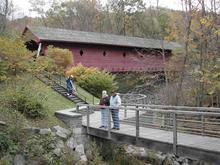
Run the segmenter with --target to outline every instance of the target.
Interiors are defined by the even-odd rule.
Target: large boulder
[[[53,151],[54,154],[59,157],[60,155],[61,157],[62,150],[65,146],[64,147],[64,142],[61,140],[57,140],[59,141],[56,141],[55,145],[55,149]]]
[[[61,138],[66,139],[71,135],[71,131],[68,130],[59,126],[54,126],[53,129],[54,130],[56,135]]]
[[[17,156],[16,154],[13,162],[13,165],[25,165],[25,161],[26,163],[24,156],[20,154],[17,154]]]
[[[44,135],[50,134],[51,133],[51,129],[49,127],[48,129],[46,128],[42,129],[41,128],[39,134]]]

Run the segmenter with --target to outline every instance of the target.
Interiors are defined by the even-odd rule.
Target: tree
[[[98,13],[98,9],[100,8],[100,4],[99,1],[93,0],[94,1],[84,0],[69,1],[71,0],[60,3],[54,1],[49,9],[46,13],[47,20],[49,25],[51,25],[54,27],[59,27],[69,29],[79,30],[90,31],[94,31],[95,29],[95,20]]]
[[[30,5],[31,3],[31,8],[30,10],[37,13],[41,18],[43,22],[43,25],[46,26],[47,26],[47,20],[46,16],[47,8],[50,8],[52,2],[50,1],[52,0],[29,0]]]
[[[83,66],[83,65],[80,64],[76,66],[69,69],[66,73],[68,75],[73,75],[75,79],[77,84],[81,87],[85,89],[95,96],[97,97],[101,97],[101,94],[104,89],[110,93],[112,89],[117,89],[117,84],[114,82],[115,76],[108,72],[103,70],[102,71],[97,69],[98,68],[90,67],[88,68]]]
[[[7,19],[10,13],[11,5],[12,7],[12,2],[9,0],[0,0],[0,33],[3,33],[5,31],[7,22]]]
[[[17,75],[17,74],[27,70],[27,65],[31,57],[30,54],[31,54],[26,48],[23,41],[22,40],[18,38],[16,39],[0,38],[0,46],[1,44],[0,51],[0,57],[3,61],[7,62],[8,70],[9,68],[9,73],[14,74],[12,75]]]
[[[129,27],[132,28],[134,24],[134,20],[133,17],[134,13],[139,12],[144,12],[142,11],[146,8],[145,7],[143,0],[109,0],[108,3],[111,9],[114,13],[113,12],[114,27],[117,35],[118,34],[122,34],[126,36],[127,35],[132,35],[132,33],[134,30],[135,29],[130,30]],[[127,34],[127,31],[131,30],[130,31],[131,34]]]
[[[68,66],[69,67],[73,62],[73,57],[72,52],[67,49],[63,49],[54,47],[53,46],[49,46],[46,54],[50,59],[49,59],[51,62],[52,63],[51,72],[55,73],[64,74],[64,73]],[[49,65],[48,67],[50,67]]]

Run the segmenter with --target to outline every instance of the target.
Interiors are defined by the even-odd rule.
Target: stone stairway
[[[47,85],[51,86],[52,89],[63,96],[64,97],[68,99],[76,104],[78,103],[83,104],[89,104],[84,100],[80,98],[80,97],[75,94],[69,95],[68,97],[67,93],[67,89],[55,82],[46,76],[40,75],[42,76],[37,76],[37,77],[39,80]]]

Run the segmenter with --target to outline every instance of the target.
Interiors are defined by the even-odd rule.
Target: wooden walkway
[[[184,147],[191,149],[191,151],[195,149],[194,154],[199,156],[193,156],[193,152],[192,157],[200,158],[203,157],[207,160],[212,159],[216,162],[220,164],[220,138],[210,137],[190,134],[184,133],[179,133],[178,131],[177,136],[177,144],[179,148]],[[144,127],[140,127],[140,133],[139,135],[140,139],[144,139],[150,141],[148,142],[153,142],[158,141],[160,146],[161,143],[167,144],[171,144],[170,145],[172,149],[173,137],[173,132],[171,131],[167,131],[163,130]],[[90,124],[89,128],[97,131],[97,134],[93,132],[93,135],[98,136],[107,132],[107,130],[99,128],[101,121],[101,115],[100,111],[96,111],[92,114],[90,114]],[[117,135],[118,134],[123,135],[124,139],[127,136],[133,136],[135,139],[136,133],[136,126],[134,125],[130,125],[123,123],[124,124],[120,124],[120,130],[111,130],[111,134]],[[87,125],[87,116],[83,116],[83,126],[86,127]],[[120,110],[120,120],[124,120],[124,112]],[[135,112],[131,113],[128,113],[128,114],[127,118],[135,116]],[[192,153],[182,153],[185,157],[185,155],[190,156],[191,154]],[[210,152],[214,153],[214,157],[212,154],[211,157],[208,153],[212,153]],[[203,153],[207,153],[208,154],[206,155]],[[168,149],[169,153],[170,149]],[[189,151],[183,150],[187,152]],[[163,150],[164,151],[167,149]]]

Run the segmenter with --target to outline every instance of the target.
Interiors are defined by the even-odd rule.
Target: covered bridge
[[[23,37],[26,42],[27,48],[33,51],[41,49],[41,55],[47,50],[48,45],[53,45],[57,47],[63,48],[67,48],[72,51],[74,62],[73,60],[73,65],[80,63],[87,67],[96,67],[107,70],[111,72],[122,72],[139,71],[156,72],[160,72],[164,70],[164,65],[162,53],[162,47],[164,48],[165,60],[168,60],[171,55],[173,49],[179,48],[181,46],[177,43],[173,42],[162,42],[161,40],[149,39],[134,37],[128,37],[116,35],[101,33],[87,32],[53,28],[43,27],[26,26],[23,32]]]

